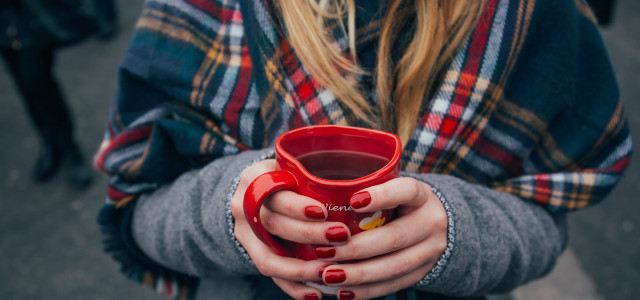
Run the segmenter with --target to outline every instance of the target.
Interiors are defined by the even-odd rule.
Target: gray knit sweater
[[[453,296],[463,296],[505,292],[548,273],[553,267],[557,258],[566,246],[567,232],[564,216],[552,214],[535,204],[523,201],[513,195],[492,190],[486,187],[469,183],[448,175],[403,173],[402,176],[409,176],[425,182],[432,186],[447,210],[449,221],[449,237],[447,249],[431,272],[413,287],[421,290]],[[196,299],[246,299],[252,296],[251,289],[241,276],[259,273],[242,247],[233,236],[233,219],[230,213],[230,200],[241,172],[248,166],[271,155],[273,150],[247,151],[237,155],[220,158],[201,169],[185,173],[172,183],[139,198],[135,211],[133,223],[133,236],[140,248],[152,259],[169,268],[202,278]]]

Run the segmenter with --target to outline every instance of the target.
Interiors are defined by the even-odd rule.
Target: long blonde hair
[[[355,0],[278,0],[277,5],[287,30],[287,38],[302,63],[312,75],[352,112],[355,118],[374,127],[397,133],[405,144],[416,126],[420,112],[439,74],[447,65],[475,26],[486,0],[389,0],[386,15],[383,20],[379,41],[379,50],[376,73],[374,77],[376,81],[376,90],[380,107],[375,109],[366,101],[354,78],[365,73],[357,64],[355,22]],[[401,57],[392,69],[391,53],[398,33],[406,24],[406,20],[415,20],[415,28],[413,36]],[[349,39],[351,57],[345,57],[337,46],[332,36],[328,21],[333,21],[343,28]],[[347,20],[346,27],[342,19],[346,13]]]

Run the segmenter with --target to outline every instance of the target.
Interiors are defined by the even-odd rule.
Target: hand
[[[240,181],[231,201],[231,211],[235,220],[234,233],[237,240],[241,243],[261,273],[266,276],[272,277],[274,281],[281,289],[292,297],[298,299],[303,299],[313,293],[320,299],[322,294],[317,289],[304,285],[300,281],[322,281],[318,271],[329,264],[320,260],[308,261],[287,257],[282,257],[276,254],[254,234],[245,218],[243,207],[243,201],[245,192],[250,183],[261,174],[275,170],[275,160],[264,160],[253,165],[244,170],[240,177]],[[289,191],[281,191],[273,194],[264,204],[261,211],[261,217],[264,226],[267,231],[286,240],[307,244],[339,245],[344,244],[346,240],[338,242],[328,240],[326,234],[330,227],[342,227],[350,237],[348,229],[344,224],[337,222],[324,222],[327,215],[326,208],[319,202],[311,198]]]
[[[384,209],[397,208],[398,218],[383,226],[354,235],[347,244],[334,246],[336,255],[324,261],[335,262],[353,260],[363,260],[355,263],[332,265],[323,270],[323,280],[328,285],[340,286],[339,293],[343,298],[369,299],[389,294],[413,285],[422,279],[433,267],[446,248],[447,242],[447,215],[442,203],[427,184],[414,179],[405,177],[392,180],[382,184],[365,189],[370,195],[370,204],[355,210],[359,212],[374,212]]]

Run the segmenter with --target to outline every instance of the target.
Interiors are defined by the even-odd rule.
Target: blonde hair
[[[389,0],[387,10],[380,33],[377,69],[374,75],[380,108],[374,108],[366,101],[354,78],[365,73],[358,65],[356,56],[355,9],[354,0],[278,0],[278,7],[287,30],[287,38],[301,62],[314,77],[326,88],[333,93],[340,103],[350,110],[355,118],[371,126],[398,133],[405,145],[415,128],[422,108],[438,76],[448,64],[465,39],[475,27],[484,6],[484,0]],[[391,56],[395,39],[406,24],[406,20],[415,20],[415,28],[413,36],[393,70]],[[348,36],[351,57],[345,57],[337,46],[331,32],[330,20],[338,24]],[[343,20],[345,13],[347,18],[346,27]]]

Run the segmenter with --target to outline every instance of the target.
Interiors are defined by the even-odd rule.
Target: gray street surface
[[[119,273],[117,264],[101,251],[101,239],[95,217],[103,202],[106,189],[106,177],[95,172],[93,185],[88,190],[78,191],[68,187],[63,173],[48,183],[36,185],[30,181],[29,173],[38,151],[38,140],[27,118],[26,112],[3,63],[0,63],[0,151],[0,299],[166,299],[127,280]],[[636,155],[622,181],[603,204],[570,215],[571,236],[570,247],[561,258],[555,270],[548,277],[520,288],[508,295],[499,295],[494,298],[519,300],[538,299],[640,299],[640,200],[640,158]],[[76,135],[88,160],[96,150],[102,137],[108,108],[116,86],[117,68],[130,38],[143,1],[119,0],[120,32],[115,39],[106,42],[95,39],[61,51],[58,56],[56,72],[73,110],[77,126]],[[635,142],[640,141],[640,80],[640,0],[618,0],[614,25],[602,30],[619,82]]]

